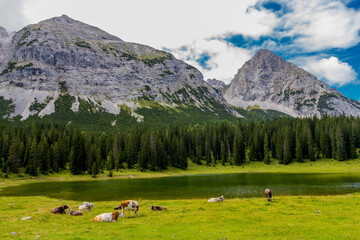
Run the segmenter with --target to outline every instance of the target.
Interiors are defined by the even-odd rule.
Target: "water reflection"
[[[264,188],[270,188],[274,195],[323,195],[346,194],[360,191],[360,174],[297,174],[275,173],[241,173],[239,174],[207,175],[172,177],[143,179],[129,179],[94,181],[58,182],[47,182],[26,184],[15,187],[6,188],[0,191],[0,196],[45,196],[64,199],[93,201],[108,200],[135,199],[180,199],[207,198],[215,196],[223,195],[227,198],[244,197],[255,197],[264,196]]]

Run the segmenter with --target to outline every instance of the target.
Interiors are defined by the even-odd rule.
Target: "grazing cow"
[[[53,208],[51,211],[51,213],[56,214],[66,214],[65,208],[66,209],[68,209],[68,206],[67,205],[63,205],[63,206]]]
[[[128,200],[126,201],[122,201],[120,205],[114,208],[114,210],[122,210],[122,215],[124,219],[125,217],[126,211],[131,211],[132,213],[132,217],[134,212],[137,213],[138,217],[140,215],[139,212],[139,205],[137,201],[132,200]]]
[[[84,214],[80,211],[76,211],[72,209],[69,209],[68,211],[69,215],[76,216],[81,216]]]
[[[168,209],[166,207],[154,206],[152,204],[151,209],[151,210],[156,211],[160,211]]]
[[[213,198],[211,198],[207,201],[210,202],[223,202],[225,198],[224,198],[223,194],[221,197]]]
[[[270,189],[265,189],[265,196],[268,202],[271,202],[272,200],[272,193]]]
[[[94,205],[92,203],[86,202],[84,202],[80,205],[88,205],[92,208],[94,208]]]
[[[91,208],[94,208],[93,204],[88,202],[84,202],[79,206],[79,210],[86,211],[91,211]]]
[[[115,222],[119,219],[117,218],[122,214],[118,211],[116,211],[112,213],[107,213],[101,214],[97,216],[93,219],[93,221],[102,222]]]

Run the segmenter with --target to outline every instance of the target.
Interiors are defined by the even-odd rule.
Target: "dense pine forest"
[[[97,133],[82,131],[64,125],[52,123],[37,123],[30,126],[16,127],[0,126],[0,164],[2,176],[7,176],[9,172],[16,173],[24,172],[31,175],[44,174],[51,172],[57,172],[62,169],[70,169],[72,174],[88,173],[94,176],[107,169],[112,176],[112,172],[123,168],[158,171],[162,171],[169,166],[186,169],[189,161],[199,164],[213,165],[218,164],[227,164],[240,165],[247,161],[263,161],[266,165],[271,161],[276,161],[280,164],[288,164],[294,161],[303,162],[305,158],[314,161],[321,158],[332,158],[342,161],[357,157],[356,148],[360,148],[360,119],[346,116],[332,117],[325,116],[321,118],[281,118],[258,122],[247,122],[240,120],[237,125],[225,122],[200,126],[186,127],[174,126],[158,130],[154,130],[145,126],[126,131],[120,131]]]

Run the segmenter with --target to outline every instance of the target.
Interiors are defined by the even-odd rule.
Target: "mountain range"
[[[57,120],[78,125],[101,128],[115,126],[126,128],[141,123],[160,127],[169,124],[193,124],[226,120],[236,122],[239,117],[247,119],[272,117],[289,115],[296,117],[329,114],[340,114],[360,116],[360,104],[344,96],[336,90],[331,88],[311,74],[267,50],[261,50],[241,67],[229,85],[215,79],[204,81],[201,72],[194,67],[175,58],[172,54],[141,44],[126,42],[100,29],[75,20],[64,15],[27,26],[15,33],[9,34],[5,29],[0,27],[0,118],[9,122],[30,121],[41,119]]]

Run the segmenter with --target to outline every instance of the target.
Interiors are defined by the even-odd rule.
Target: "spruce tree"
[[[296,140],[296,160],[299,162],[304,162],[302,150],[299,137],[297,137]]]
[[[18,171],[21,165],[21,156],[20,141],[19,139],[15,134],[12,139],[11,144],[9,149],[8,162],[9,167],[11,172],[16,173],[18,173]]]
[[[315,156],[314,147],[313,138],[310,130],[309,128],[308,139],[308,152],[309,160],[311,161],[315,161]]]
[[[36,176],[37,175],[38,163],[38,153],[37,140],[36,136],[34,136],[32,141],[29,155],[29,159],[28,164],[26,170],[27,173],[31,175]]]
[[[269,164],[270,162],[269,146],[267,145],[269,145],[268,142],[269,142],[267,134],[265,132],[264,143],[264,158],[263,160],[265,164]]]
[[[179,148],[179,168],[180,168],[184,170],[188,167],[188,163],[187,158],[188,158],[186,148],[185,143],[183,138],[180,139]]]
[[[235,165],[239,165],[241,164],[245,161],[244,154],[245,156],[244,147],[244,143],[242,133],[240,129],[238,127],[235,132],[234,139],[233,154],[233,158]]]
[[[346,160],[346,145],[344,137],[343,128],[340,126],[339,125],[336,131],[336,159],[340,161],[342,161]]]
[[[220,147],[221,151],[221,161],[223,166],[225,166],[226,161],[227,159],[226,154],[226,150],[225,145],[223,141],[221,141],[221,149]]]

